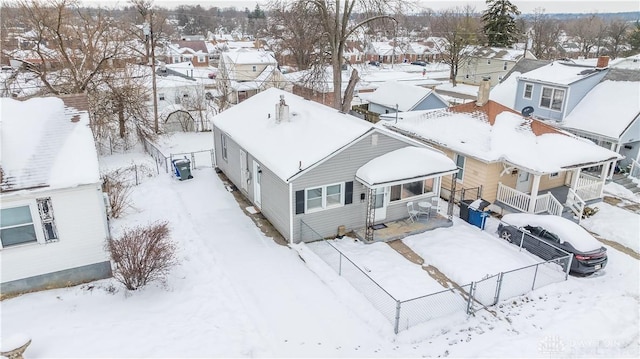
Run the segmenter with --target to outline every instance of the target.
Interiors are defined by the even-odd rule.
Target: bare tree
[[[433,19],[433,34],[447,40],[442,44],[436,44],[442,54],[444,60],[450,67],[450,79],[454,87],[457,85],[456,79],[459,65],[467,58],[470,51],[466,51],[468,46],[477,43],[477,39],[480,28],[479,18],[473,7],[467,5],[463,7],[458,7],[441,11]]]
[[[378,19],[393,19],[390,13],[399,12],[391,8],[396,4],[403,5],[403,2],[395,2],[388,0],[308,0],[318,11],[318,17],[322,25],[333,75],[333,106],[344,112],[349,111],[354,89],[359,79],[357,71],[353,70],[343,97],[342,90],[342,78],[341,74],[345,47],[349,36],[357,30]],[[355,11],[366,14],[366,18],[354,23],[350,21]]]
[[[552,19],[546,14],[542,8],[536,8],[534,12],[533,16],[530,22],[530,29],[528,33],[531,40],[531,51],[537,59],[550,59],[554,58],[557,52],[558,43],[561,30],[560,23],[557,21]]]
[[[574,39],[580,46],[580,55],[586,57],[587,59],[593,48],[597,46],[604,33],[605,27],[604,23],[601,18],[594,14],[577,19],[571,23],[568,30],[573,35]]]
[[[613,19],[608,25],[608,38],[610,42],[610,56],[614,59],[618,57],[620,51],[622,46],[627,40],[628,35],[631,27],[629,23],[623,20],[619,19]]]

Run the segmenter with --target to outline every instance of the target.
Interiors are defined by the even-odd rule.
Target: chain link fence
[[[415,298],[401,301],[397,299],[372,278],[346,255],[326,240],[305,222],[301,220],[301,240],[308,244],[309,248],[335,271],[366,297],[370,302],[394,327],[394,333],[437,318],[463,312],[469,315],[496,304],[500,301],[524,294],[550,284],[566,280],[570,269],[572,255],[564,251],[564,256],[514,270],[499,273],[475,282],[460,286],[456,285],[452,288]],[[540,246],[549,245],[540,240]]]

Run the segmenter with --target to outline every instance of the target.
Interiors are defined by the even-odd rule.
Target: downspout
[[[293,201],[292,188],[292,184],[293,183],[289,182],[289,232],[289,245],[293,244],[293,215],[293,210],[292,205]]]

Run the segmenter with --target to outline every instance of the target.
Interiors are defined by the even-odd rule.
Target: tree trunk
[[[342,104],[341,87],[342,83],[341,72],[342,72],[341,65],[341,57],[337,50],[332,55],[333,84],[333,107],[341,111]]]
[[[118,116],[119,130],[119,134],[120,138],[124,138],[126,134],[125,118],[124,109],[122,102],[118,102]]]
[[[353,69],[347,86],[344,93],[343,102],[341,105],[341,111],[345,113],[349,112],[351,108],[351,104],[354,94],[355,87],[360,78],[357,70]]]

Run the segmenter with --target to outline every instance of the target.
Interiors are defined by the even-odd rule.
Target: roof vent
[[[288,121],[289,119],[289,106],[286,104],[283,93],[282,95],[281,93],[279,103],[276,104],[275,116],[276,118],[276,123],[279,123],[283,121]]]

